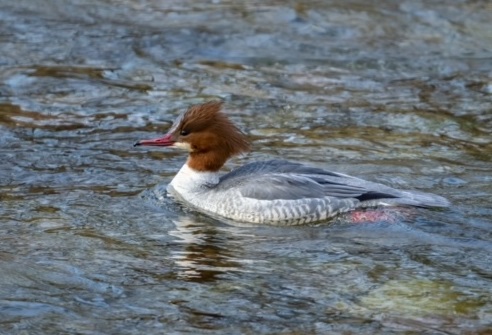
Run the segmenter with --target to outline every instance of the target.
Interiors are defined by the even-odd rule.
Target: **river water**
[[[0,334],[488,334],[492,333],[492,7],[487,0],[322,1],[60,0],[0,0]],[[207,217],[166,199],[153,199],[153,189],[165,186],[184,162],[186,155],[174,149],[132,148],[133,141],[162,135],[178,113],[192,104],[223,98],[228,114],[253,141],[253,153],[230,161],[228,169],[246,162],[270,158],[284,158],[350,174],[400,188],[413,188],[445,196],[454,204],[449,210],[416,210],[411,216],[391,222],[346,223],[341,220],[316,225],[296,227],[240,226]]]

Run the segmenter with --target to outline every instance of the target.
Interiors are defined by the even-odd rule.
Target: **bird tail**
[[[405,196],[397,200],[399,200],[403,204],[421,207],[443,207],[441,208],[449,207],[451,204],[447,199],[441,196],[429,193],[417,191],[411,190],[413,191],[403,191]]]

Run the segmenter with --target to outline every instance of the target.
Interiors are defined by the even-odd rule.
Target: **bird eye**
[[[181,130],[180,135],[183,136],[187,136],[189,133],[189,131],[185,130]]]

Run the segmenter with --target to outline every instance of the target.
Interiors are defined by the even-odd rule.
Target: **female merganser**
[[[228,118],[221,110],[222,102],[213,101],[193,106],[179,116],[165,136],[156,139],[139,141],[134,145],[153,146],[170,146],[184,149],[189,152],[188,160],[168,186],[167,192],[202,211],[237,221],[252,223],[300,224],[325,220],[341,213],[368,207],[387,206],[447,207],[450,203],[444,198],[436,195],[415,191],[398,190],[387,186],[342,174],[283,160],[275,160],[250,163],[222,175],[218,172],[230,157],[249,151],[250,147],[246,137]]]

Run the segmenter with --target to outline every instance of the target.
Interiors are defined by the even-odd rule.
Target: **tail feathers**
[[[450,202],[443,197],[436,195],[428,193],[416,191],[399,191],[394,198],[387,198],[375,199],[366,201],[362,201],[359,206],[364,208],[378,206],[406,206],[423,207],[428,208],[430,207],[445,208],[450,206]]]
[[[434,194],[417,191],[403,191],[403,197],[397,200],[403,204],[421,207],[448,207],[452,204],[445,198]]]

